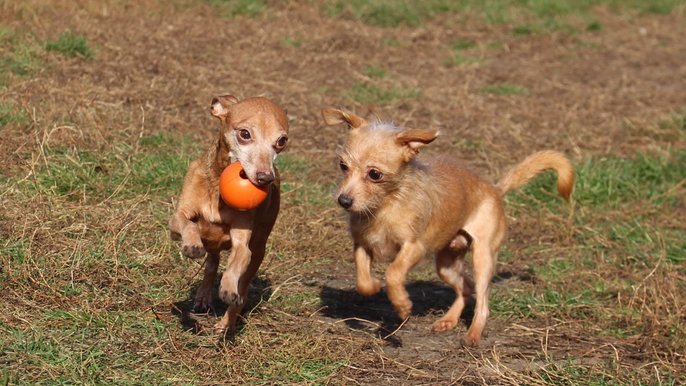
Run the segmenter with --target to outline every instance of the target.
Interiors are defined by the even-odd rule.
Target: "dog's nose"
[[[338,202],[343,208],[348,209],[352,206],[353,202],[353,199],[349,196],[344,194],[340,194],[338,198]]]
[[[260,172],[256,173],[256,179],[257,183],[261,186],[267,185],[275,180],[275,178],[274,174],[270,172],[268,173],[263,172]]]

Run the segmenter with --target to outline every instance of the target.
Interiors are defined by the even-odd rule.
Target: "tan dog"
[[[355,115],[331,108],[321,111],[327,125],[346,123],[351,129],[340,156],[340,167],[345,175],[337,194],[339,204],[348,211],[353,242],[356,267],[357,290],[361,295],[370,296],[379,292],[382,283],[371,275],[371,263],[376,257],[393,259],[386,272],[387,294],[400,319],[405,319],[411,314],[412,304],[404,285],[406,274],[425,255],[434,254],[439,277],[456,291],[456,299],[446,314],[433,324],[433,331],[445,331],[456,327],[466,301],[475,289],[476,297],[475,316],[462,343],[473,346],[479,343],[488,315],[488,289],[495,270],[496,254],[506,232],[506,221],[501,200],[508,191],[520,187],[537,174],[547,169],[553,169],[558,173],[557,189],[563,197],[569,198],[575,177],[570,162],[560,153],[549,151],[535,153],[516,166],[495,186],[467,170],[452,158],[441,156],[424,163],[415,158],[419,148],[433,141],[439,135],[436,130],[399,129],[389,123],[369,122]],[[463,277],[464,256],[468,249],[472,251],[475,286]]]
[[[221,280],[219,296],[229,307],[222,319],[214,326],[218,330],[233,330],[237,319],[246,301],[248,286],[263,260],[267,239],[277,218],[280,204],[279,175],[273,163],[277,155],[287,145],[288,121],[285,112],[270,100],[261,97],[245,99],[239,102],[234,96],[224,95],[213,99],[210,112],[221,121],[221,126],[217,140],[204,155],[191,164],[184,181],[176,212],[170,220],[170,228],[173,238],[182,240],[182,253],[189,258],[199,258],[207,254],[203,280],[197,291],[194,307],[198,312],[211,308],[213,287],[219,264],[220,251],[230,249],[227,265]],[[227,206],[220,197],[218,182],[221,173],[229,162],[240,161],[249,180],[255,185],[268,187],[268,196],[258,208],[247,211],[240,211]]]

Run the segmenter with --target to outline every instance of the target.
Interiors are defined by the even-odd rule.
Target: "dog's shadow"
[[[321,312],[323,316],[342,320],[351,329],[368,331],[395,346],[400,346],[402,342],[392,333],[398,329],[403,321],[399,319],[387,297],[385,289],[372,297],[364,297],[358,294],[354,288],[342,289],[324,285],[321,289],[320,297],[324,307]],[[413,303],[412,316],[419,317],[434,315],[438,318],[442,314],[446,312],[455,300],[455,293],[453,289],[439,282],[427,281],[415,281],[407,284],[406,288]],[[527,281],[536,281],[532,270],[526,271],[500,271],[492,278],[492,284],[496,284],[510,280]],[[475,300],[473,294],[467,301],[465,308],[460,318],[464,326],[468,328],[471,324],[474,314]]]
[[[210,310],[204,313],[196,313],[193,308],[194,304],[194,300],[199,286],[199,282],[192,286],[189,291],[186,299],[175,302],[172,306],[171,313],[177,317],[182,328],[186,331],[196,334],[202,334],[211,329],[211,324],[208,329],[208,317],[213,316],[218,318],[222,317],[228,308],[226,304],[218,298],[217,294],[220,281],[220,277],[218,277],[213,287],[213,302]],[[255,277],[249,287],[248,298],[242,313],[244,314],[259,311],[259,306],[263,299],[268,299],[271,295],[271,280],[260,277]],[[230,341],[242,330],[243,326],[242,318],[238,318],[236,329],[233,333],[222,334],[221,340],[225,341]]]
[[[393,334],[403,322],[396,314],[384,290],[371,297],[364,297],[358,294],[354,288],[346,289],[323,286],[320,293],[320,297],[324,307],[321,312],[323,316],[342,320],[351,329],[368,331],[396,347],[402,345],[401,341]],[[440,283],[428,281],[416,281],[407,284],[406,287],[413,305],[411,316],[421,317],[434,314],[438,315],[447,311],[455,299],[455,293],[453,289]],[[470,298],[461,317],[461,321],[466,325],[470,324],[473,316],[474,304],[473,299]]]

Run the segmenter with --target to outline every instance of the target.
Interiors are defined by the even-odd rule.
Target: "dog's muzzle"
[[[269,173],[262,172],[258,172],[257,174],[256,172],[256,181],[258,185],[263,186],[267,185],[274,181],[275,177],[273,173],[269,172]]]
[[[341,205],[344,209],[348,209],[352,206],[353,202],[353,198],[349,196],[344,194],[340,194],[337,200],[340,206]]]

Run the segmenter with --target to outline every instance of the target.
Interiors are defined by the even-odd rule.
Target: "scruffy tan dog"
[[[213,285],[219,265],[220,251],[230,249],[226,269],[222,276],[219,292],[219,296],[229,307],[221,320],[214,326],[217,331],[233,330],[247,297],[248,287],[263,260],[267,240],[278,215],[280,204],[279,175],[273,163],[278,153],[284,149],[288,140],[288,121],[285,112],[270,100],[262,97],[249,98],[239,101],[229,94],[213,98],[211,105],[211,114],[220,120],[221,126],[217,139],[203,156],[192,162],[186,176],[175,213],[169,221],[172,238],[182,240],[182,253],[189,258],[199,258],[207,254],[203,280],[197,291],[194,306],[195,311],[204,311],[211,307],[213,295]],[[242,211],[230,207],[224,203],[219,194],[219,176],[231,161],[240,161],[247,177],[254,185],[267,186],[268,196],[260,206],[252,210]]]
[[[446,314],[433,324],[433,331],[446,331],[455,327],[464,308],[466,300],[475,290],[476,303],[473,321],[462,341],[464,345],[478,346],[488,315],[488,289],[495,270],[496,254],[506,232],[506,222],[501,198],[509,191],[523,185],[537,174],[547,169],[554,169],[558,175],[557,188],[562,197],[569,198],[573,186],[574,174],[571,164],[562,154],[552,151],[542,151],[533,154],[517,165],[495,186],[466,169],[451,157],[441,156],[424,163],[416,158],[419,148],[433,141],[438,135],[437,130],[400,129],[391,124],[380,122],[367,122],[364,118],[336,109],[328,108],[321,111],[327,125],[345,123],[351,129],[340,155],[340,167],[345,175],[337,194],[338,203],[349,212],[350,228],[354,244],[357,290],[361,295],[370,296],[379,292],[382,283],[371,275],[371,264],[374,258],[387,258],[392,260],[386,272],[387,294],[400,319],[406,319],[411,314],[412,304],[404,285],[406,274],[425,255],[434,254],[439,277],[456,291],[456,299]],[[469,249],[473,255],[473,270],[475,285],[463,276],[464,256]]]

